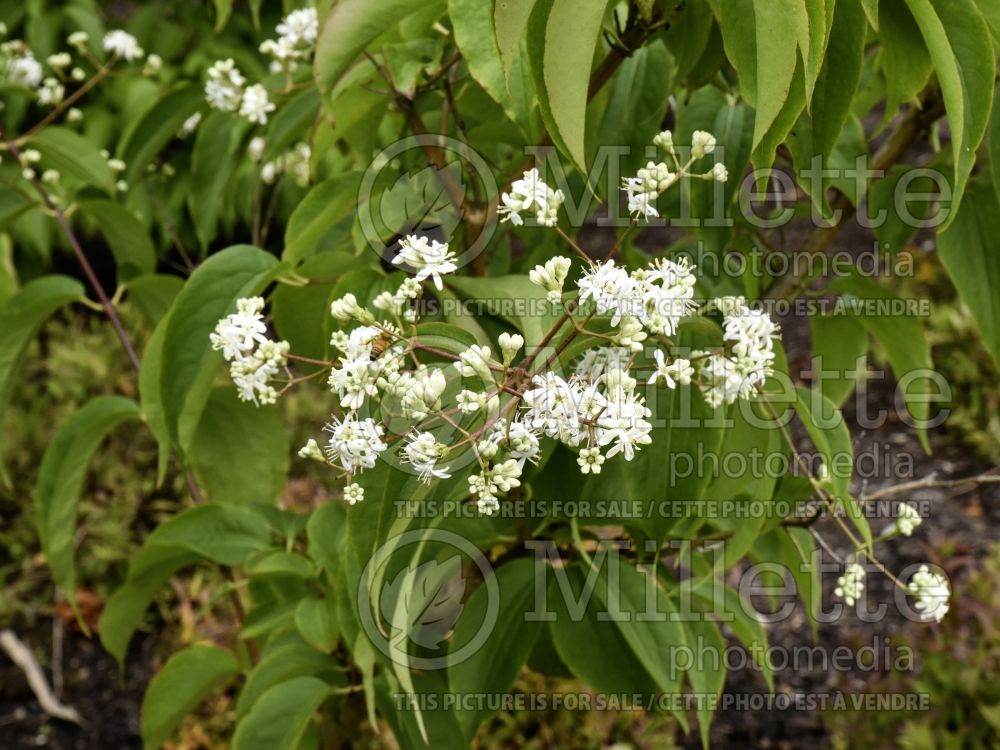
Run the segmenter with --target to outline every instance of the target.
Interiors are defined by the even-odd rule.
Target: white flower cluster
[[[772,374],[775,354],[773,344],[778,335],[779,328],[764,311],[751,308],[743,298],[723,298],[719,306],[725,313],[723,339],[730,351],[728,355],[697,352],[692,355],[702,358],[699,372],[701,389],[707,403],[713,407],[732,403],[739,398],[749,398],[759,391],[767,377]]]
[[[318,14],[314,8],[304,8],[290,12],[276,27],[277,38],[265,40],[259,47],[260,52],[272,58],[270,69],[274,72],[293,71],[299,62],[310,60],[313,53],[319,30]]]
[[[130,62],[141,58],[146,54],[134,36],[122,30],[112,30],[105,35],[102,42],[103,48],[108,52],[124,59]]]
[[[653,142],[670,156],[674,164],[673,172],[665,162],[649,161],[644,168],[639,169],[634,177],[623,178],[622,185],[627,197],[628,212],[635,218],[647,220],[660,217],[654,203],[659,196],[673,185],[683,176],[690,176],[724,183],[729,177],[724,163],[716,163],[709,172],[693,174],[688,171],[694,162],[714,152],[717,144],[714,136],[704,131],[696,131],[692,134],[691,159],[684,165],[680,165],[674,144],[673,135],[670,131],[665,131],[654,137]]]
[[[898,515],[891,529],[904,536],[911,536],[914,530],[922,523],[923,519],[917,510],[913,506],[908,503],[900,503],[898,506]]]
[[[864,590],[865,571],[863,566],[855,562],[847,565],[843,575],[837,579],[837,587],[833,590],[836,596],[843,599],[848,606],[854,606]]]
[[[246,79],[236,66],[234,60],[230,59],[218,60],[207,71],[208,79],[205,86],[205,96],[210,106],[221,111],[234,112],[254,123],[266,125],[268,113],[275,111],[275,106],[269,99],[267,90],[260,84],[246,85]]]
[[[947,579],[942,575],[930,571],[927,565],[921,565],[917,572],[913,575],[907,587],[910,594],[916,598],[915,608],[920,614],[922,620],[940,622],[948,611],[951,592]]]
[[[617,343],[639,351],[646,336],[640,329],[652,334],[669,336],[674,334],[681,318],[695,310],[694,297],[695,277],[686,259],[676,261],[658,259],[649,266],[630,273],[610,259],[600,265],[592,264],[577,283],[581,292],[580,302],[593,301],[598,314],[611,314],[611,326],[620,326]]]
[[[516,226],[521,226],[525,223],[520,213],[533,211],[535,220],[540,226],[551,227],[556,226],[558,209],[563,203],[565,198],[561,190],[552,190],[546,183],[542,181],[536,168],[523,173],[522,178],[512,183],[510,192],[504,192],[501,196],[502,205],[497,208],[502,217],[501,221],[509,221]]]
[[[572,263],[567,257],[557,256],[550,259],[543,265],[538,265],[529,272],[529,280],[534,284],[543,288],[548,292],[547,297],[551,303],[556,304],[561,302],[564,284]]]
[[[265,304],[261,297],[239,299],[236,312],[220,320],[210,338],[213,349],[222,351],[224,357],[230,364],[230,374],[237,387],[240,398],[245,401],[252,401],[256,404],[271,404],[276,401],[278,393],[269,381],[287,365],[288,342],[270,340],[267,336],[262,312]]]
[[[424,237],[409,235],[400,241],[400,249],[398,254],[393,258],[392,263],[396,265],[404,264],[416,272],[416,281],[422,281],[428,278],[433,279],[436,289],[443,290],[441,275],[451,273],[457,270],[454,253],[449,251],[447,243],[443,243]]]

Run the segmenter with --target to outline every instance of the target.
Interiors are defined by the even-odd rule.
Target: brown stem
[[[113,57],[98,70],[95,74],[78,89],[68,96],[56,107],[52,110],[40,121],[20,137],[17,141],[22,145],[38,132],[53,122],[65,111],[101,81],[110,71],[112,65],[118,58]]]
[[[72,229],[64,211],[55,204],[36,175],[30,181],[46,207],[56,218],[62,232],[69,243],[90,284],[94,290],[136,372],[140,371],[140,360],[112,304],[94,271]],[[24,164],[20,148],[12,141],[7,139],[6,134],[0,129],[0,139],[6,141],[8,149],[23,168]]]

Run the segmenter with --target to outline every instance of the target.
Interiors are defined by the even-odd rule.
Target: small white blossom
[[[697,159],[714,152],[716,145],[716,139],[712,134],[704,131],[696,130],[692,135],[692,139],[691,154],[692,158]]]
[[[907,587],[910,594],[916,598],[915,608],[920,614],[921,619],[925,621],[933,620],[940,622],[948,611],[951,592],[948,582],[942,575],[930,571],[927,565],[921,565],[917,572],[913,575]]]
[[[47,106],[55,106],[62,102],[65,95],[65,88],[58,79],[50,77],[45,78],[41,86],[38,90],[38,101],[40,105]]]
[[[454,253],[449,251],[447,243],[442,243],[423,236],[409,235],[400,242],[400,252],[393,258],[392,263],[396,265],[405,264],[416,271],[416,280],[422,281],[430,277],[438,290],[443,290],[441,275],[452,273],[457,270]]]
[[[911,536],[914,530],[922,523],[923,519],[917,510],[911,505],[907,503],[901,503],[898,507],[898,515],[895,521],[894,528],[898,533],[904,536]]]
[[[669,130],[664,130],[653,138],[653,143],[668,154],[673,156],[675,153],[673,138],[673,133]]]
[[[590,473],[595,474],[599,474],[606,459],[601,453],[598,448],[584,448],[580,450],[577,460],[578,465],[579,463],[581,473],[586,474]]]
[[[506,332],[499,334],[498,341],[502,355],[504,364],[509,365],[519,351],[524,345],[524,338],[519,334],[512,334]]]
[[[331,435],[326,448],[327,456],[330,462],[338,465],[345,471],[352,474],[374,467],[379,455],[388,448],[383,439],[384,429],[371,418],[361,420],[351,412],[342,419],[334,419],[323,428]]]
[[[202,118],[202,112],[195,112],[183,122],[177,136],[182,139],[187,137],[195,131],[200,123]]]
[[[60,70],[69,66],[72,64],[72,58],[70,54],[66,52],[53,54],[46,58],[46,62],[52,69]]]
[[[344,490],[344,497],[348,504],[352,506],[364,500],[364,489],[358,483],[351,483],[346,486]]]
[[[234,61],[230,59],[216,61],[207,71],[208,79],[205,86],[206,99],[212,107],[222,111],[233,112],[240,107],[245,79],[241,73],[236,67]]]
[[[548,291],[547,297],[551,303],[556,304],[561,301],[564,283],[571,265],[570,259],[562,256],[556,256],[546,261],[545,265],[537,265],[529,273],[529,279],[532,283]]]
[[[139,46],[135,37],[128,33],[122,30],[112,30],[105,35],[102,42],[103,48],[107,51],[124,59],[129,62],[141,58],[144,54],[144,50]]]
[[[310,438],[305,445],[297,452],[299,457],[318,461],[326,463],[326,459],[316,440],[311,438]]]
[[[410,435],[407,443],[402,450],[403,459],[412,465],[419,475],[421,481],[429,483],[432,478],[446,479],[450,477],[449,467],[437,468],[437,462],[447,453],[447,447],[437,441],[433,434],[426,432],[419,432]]]
[[[536,222],[542,226],[551,227],[556,225],[558,209],[564,201],[564,195],[561,190],[553,190],[541,180],[537,169],[533,168],[523,174],[522,178],[512,183],[510,192],[504,192],[501,196],[501,205],[498,209],[502,221],[510,221],[513,225],[520,226],[525,224],[520,212],[534,210]]]
[[[89,42],[90,37],[88,33],[83,31],[74,31],[67,38],[67,44],[79,50],[83,50]]]
[[[37,88],[43,79],[43,72],[41,64],[29,54],[12,58],[7,62],[6,79],[10,84],[31,89]]]
[[[860,599],[864,587],[865,573],[864,567],[857,563],[851,563],[846,567],[843,575],[837,579],[837,587],[833,590],[836,596],[843,599],[847,605],[853,607],[858,599]]]
[[[664,355],[661,350],[655,350],[654,355],[657,366],[648,382],[652,384],[662,379],[667,387],[673,389],[679,385],[690,385],[694,373],[694,370],[689,360],[682,358],[678,358],[669,364],[665,362]]]
[[[275,110],[275,105],[269,100],[267,90],[260,84],[253,84],[244,90],[239,110],[239,114],[255,124],[266,124],[268,114]]]
[[[454,366],[463,377],[470,377],[479,376],[486,380],[492,380],[490,366],[491,350],[488,346],[473,345],[463,352],[459,353],[459,361],[454,362]]]

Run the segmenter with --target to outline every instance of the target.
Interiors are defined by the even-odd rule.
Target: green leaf
[[[124,205],[108,200],[85,200],[78,203],[79,210],[98,224],[110,247],[114,256],[117,268],[119,282],[125,282],[144,274],[149,274],[154,271],[157,261],[156,251],[144,226]]]
[[[321,598],[307,597],[298,603],[295,613],[295,624],[302,637],[318,650],[328,654],[336,648],[340,636],[334,604],[331,598]]]
[[[340,79],[374,40],[405,17],[419,11],[425,11],[429,14],[436,8],[444,8],[445,0],[383,0],[375,4],[367,0],[343,0],[333,6],[322,24],[317,42],[314,63],[314,74],[322,96],[327,98]]]
[[[272,506],[279,497],[286,484],[289,464],[290,440],[275,406],[260,406],[239,400],[234,386],[214,387],[206,403],[190,445],[190,466],[207,499],[214,502]]]
[[[673,57],[677,68],[676,73],[678,80],[685,80],[694,69],[708,46],[713,26],[713,13],[709,3],[699,2],[697,3],[685,3],[674,17],[664,34],[666,44]]]
[[[523,78],[514,77],[509,86],[494,29],[494,9],[490,3],[479,0],[449,0],[448,9],[455,37],[455,42],[468,66],[470,74],[497,103],[501,105],[509,118],[523,130],[527,130],[532,103],[529,92],[523,85]],[[497,3],[497,12],[501,12],[501,3]]]
[[[0,308],[0,420],[2,420],[11,392],[15,375],[25,351],[47,318],[60,307],[73,300],[81,299],[84,295],[83,287],[79,282],[66,276],[50,275],[29,282]]]
[[[346,510],[342,504],[329,502],[312,511],[307,526],[308,549],[310,557],[332,576],[338,570],[346,529]]]
[[[146,167],[176,136],[184,122],[204,106],[204,96],[201,84],[190,83],[182,86],[160,97],[125,134],[116,154],[127,164],[123,176],[128,185],[134,185],[144,173]]]
[[[871,279],[856,276],[836,280],[828,286],[828,291],[844,294],[844,314],[852,314],[883,346],[897,382],[914,373],[928,373],[934,370],[930,345],[920,321],[907,313],[883,314],[877,307],[882,304],[905,305],[902,300]],[[908,410],[918,425],[917,434],[925,451],[930,452],[930,447],[926,433],[926,426],[930,409],[930,395],[922,392],[911,385],[901,389]],[[875,307],[869,315],[867,309],[870,305]]]
[[[772,692],[774,688],[774,679],[773,670],[766,655],[768,642],[767,633],[754,608],[735,590],[714,579],[706,579],[690,591],[694,597],[708,605],[707,611],[720,616],[734,636],[743,644],[758,666]]]
[[[270,688],[294,677],[311,675],[328,674],[340,667],[336,660],[318,651],[310,645],[294,630],[289,630],[267,642],[259,661],[250,672],[238,696],[236,709],[238,720],[243,718],[250,710],[259,697]]]
[[[449,276],[446,283],[464,299],[474,300],[479,307],[472,307],[475,311],[503,318],[521,332],[525,340],[525,346],[528,350],[539,343],[558,318],[555,307],[546,300],[546,291],[531,283],[526,275],[509,275],[489,278]],[[517,302],[512,307],[511,300]]]
[[[590,76],[595,47],[599,41],[607,0],[537,0],[528,23],[528,52],[542,117],[553,143],[585,173],[585,126]]]
[[[688,642],[696,644],[699,657],[696,664],[687,672],[692,691],[697,697],[696,710],[703,749],[709,748],[709,737],[715,702],[721,695],[725,684],[727,672],[725,659],[726,643],[717,624],[704,619],[691,619],[683,621]],[[712,700],[706,700],[710,695]]]
[[[886,83],[886,107],[885,118],[893,117],[901,104],[912,102],[925,87],[933,71],[930,54],[912,13],[902,4],[896,3],[891,6],[886,5],[879,8],[880,24],[881,59]]]
[[[238,663],[230,651],[207,645],[194,645],[175,653],[151,681],[143,698],[142,709],[142,733],[143,747],[147,750],[157,750],[168,740],[185,716],[239,671]]]
[[[240,150],[244,136],[251,126],[247,120],[226,112],[213,111],[200,122],[195,138],[191,159],[191,186],[187,202],[197,236],[203,250],[215,239],[217,227],[225,201],[230,194],[229,187],[235,169],[245,154]]]
[[[557,583],[559,573],[555,572],[548,588],[548,603],[555,616],[550,623],[551,639],[563,663],[579,678],[599,692],[613,694],[654,694],[660,692],[643,664],[632,649],[615,623],[603,618],[598,600],[592,596],[594,581],[588,583],[578,564],[565,568],[567,591],[562,590]],[[580,602],[582,596],[590,596],[581,617],[573,616],[569,610],[567,597],[571,597]]]
[[[865,373],[865,357],[868,347],[867,331],[861,324],[849,317],[814,315],[810,319],[813,358],[816,363],[814,368],[831,374],[823,377],[819,384],[820,392],[835,405],[840,407],[854,390],[857,384]]]
[[[631,649],[652,677],[662,692],[672,694],[677,693],[679,677],[676,661],[677,653],[687,645],[684,629],[676,619],[677,609],[664,590],[655,570],[648,567],[641,571],[620,558],[617,565],[617,580],[611,573],[607,562],[601,567],[595,592]]]
[[[139,309],[151,327],[157,326],[167,313],[177,295],[183,286],[184,281],[181,277],[172,275],[151,273],[132,278],[124,285],[128,292],[128,297]]]
[[[92,141],[65,127],[59,126],[48,126],[31,137],[29,144],[41,153],[43,163],[63,173],[73,176],[85,183],[99,187],[108,192],[114,192],[115,177],[106,160],[100,153],[98,148]]]
[[[984,344],[996,364],[1000,364],[1000,255],[997,251],[997,239],[1000,235],[1000,202],[992,185],[978,181],[970,186],[960,211],[949,228],[938,237],[938,249],[941,260],[965,304],[971,312]]]
[[[822,155],[825,162],[832,152],[849,114],[862,71],[866,26],[865,16],[859,0],[838,0],[832,22],[832,26],[824,60],[812,96],[811,111],[815,152]]]
[[[51,441],[42,459],[35,492],[36,521],[42,548],[52,571],[53,581],[62,588],[69,602],[75,606],[75,569],[74,560],[77,508],[87,468],[93,454],[110,431],[124,420],[139,417],[139,408],[132,400],[118,396],[97,396],[72,415]]]
[[[266,163],[276,158],[290,147],[297,141],[308,140],[309,131],[315,122],[320,104],[320,95],[314,87],[310,86],[290,97],[280,108],[271,120],[267,131],[265,148],[261,156],[261,162]]]
[[[285,231],[285,247],[281,257],[285,261],[295,263],[322,249],[320,245],[326,235],[340,222],[358,208],[361,199],[358,190],[361,175],[355,171],[329,178],[313,187],[292,213]]]
[[[828,474],[831,494],[840,503],[860,534],[868,549],[872,549],[872,533],[863,510],[850,493],[850,485],[853,472],[853,448],[849,431],[840,410],[822,394],[817,391],[799,387],[797,391],[796,411],[814,445],[821,455]]]
[[[511,105],[526,112],[533,110],[537,96],[534,87],[528,53],[527,27],[536,0],[497,0],[493,4],[493,27],[509,98]]]
[[[527,620],[526,614],[532,610],[539,577],[545,575],[544,566],[531,559],[519,559],[501,566],[496,572],[496,581],[499,591],[497,618],[488,642],[482,643],[472,656],[460,662],[448,664],[448,681],[450,690],[458,695],[479,693],[500,694],[507,693],[531,652],[538,634],[539,622]],[[481,631],[486,617],[489,596],[487,586],[483,585],[476,589],[465,605],[451,640],[450,653],[454,654],[466,647]],[[466,736],[471,739],[480,725],[493,712],[486,710],[458,711],[458,720]],[[504,643],[502,650],[491,644]]]
[[[215,24],[213,30],[216,33],[220,32],[226,26],[232,11],[233,0],[213,0],[213,4],[215,8],[216,18]]]
[[[160,386],[163,366],[163,344],[169,323],[169,309],[153,330],[142,356],[139,377],[140,404],[144,420],[157,441],[158,458],[157,463],[157,486],[161,485],[166,475],[172,446],[172,439],[163,408],[162,394]]]
[[[275,750],[282,749],[295,750],[308,727],[312,716],[329,694],[329,686],[324,682],[312,676],[300,676],[276,685],[263,693],[245,718],[238,723],[233,740],[233,750]]]
[[[753,5],[756,36],[756,94],[755,101],[757,112],[753,140],[754,149],[763,142],[765,136],[777,119],[790,94],[797,65],[799,47],[808,55],[809,35],[809,19],[805,4],[797,0],[754,0]]]
[[[995,80],[995,56],[988,26],[973,0],[906,0],[927,45],[941,89],[952,135],[952,151],[954,162],[954,176],[952,212],[940,230],[944,230],[956,214],[990,116]]]
[[[119,662],[124,660],[129,641],[142,620],[143,614],[155,595],[177,571],[202,559],[226,566],[241,565],[250,554],[269,548],[271,530],[259,514],[245,508],[214,504],[206,504],[189,509],[161,524],[149,536],[143,546],[130,563],[126,581],[108,600],[102,612],[98,629],[102,644]]]
[[[210,394],[212,380],[222,361],[221,355],[212,351],[209,336],[221,318],[234,309],[236,300],[259,293],[280,269],[277,260],[268,253],[250,245],[236,245],[211,256],[195,270],[179,294],[172,309],[164,336],[160,388],[164,418],[172,439],[185,451]]]

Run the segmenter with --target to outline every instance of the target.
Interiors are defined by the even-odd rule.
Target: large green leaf
[[[984,135],[991,111],[995,77],[995,56],[989,28],[973,0],[906,0],[927,45],[941,89],[952,135],[952,152],[954,163],[954,176],[952,213],[942,229],[954,218],[976,158],[976,152]]]
[[[41,153],[43,166],[55,168],[84,182],[101,188],[108,192],[114,192],[115,177],[106,160],[100,153],[98,148],[92,141],[65,127],[59,126],[48,126],[31,137],[29,144]]]
[[[278,261],[268,253],[250,245],[237,245],[215,254],[197,268],[178,295],[167,322],[163,343],[160,389],[164,419],[173,440],[178,442],[182,450],[186,450],[210,393],[212,380],[221,362],[221,356],[212,351],[209,336],[221,318],[233,310],[237,299],[258,294],[279,270]]]
[[[88,464],[94,452],[109,432],[124,420],[139,417],[139,409],[134,401],[120,396],[98,396],[73,414],[50,442],[42,459],[35,493],[36,521],[42,548],[51,569],[54,582],[62,588],[68,600],[75,605],[75,569],[74,560],[77,508]]]
[[[150,326],[154,327],[164,318],[184,283],[184,279],[176,275],[150,273],[132,278],[124,285],[127,289],[129,298],[140,310]]]
[[[529,114],[533,105],[530,94],[522,84],[523,79],[516,77],[508,84],[494,28],[494,9],[490,3],[479,0],[449,0],[448,9],[455,36],[455,42],[461,51],[472,76],[495,101],[501,105],[509,118],[523,130],[527,130]],[[497,3],[497,12],[502,12],[501,3]]]
[[[358,190],[361,175],[356,172],[350,172],[327,179],[313,187],[291,215],[284,234],[285,246],[282,257],[284,261],[297,262],[322,249],[334,249],[320,247],[325,236],[339,223],[358,208],[361,199]]]
[[[756,38],[756,116],[753,140],[756,149],[777,119],[790,95],[800,50],[808,57],[809,41],[809,16],[805,4],[798,0],[754,0],[753,4]]]
[[[583,171],[586,162],[585,145],[585,127],[590,75],[595,47],[600,37],[607,0],[537,0],[528,23],[528,52],[542,117],[553,143]]]
[[[527,27],[536,0],[497,0],[493,5],[493,27],[510,103],[519,112],[532,110],[535,106],[536,95],[528,55]]]
[[[125,583],[109,598],[102,612],[98,629],[102,644],[119,661],[123,661],[132,635],[141,622],[144,613],[155,595],[177,571],[202,559],[226,566],[241,565],[250,554],[269,548],[270,529],[261,515],[247,508],[217,504],[207,504],[194,507],[163,523],[154,530],[130,563]]]
[[[449,690],[459,695],[480,693],[505,694],[529,657],[538,634],[539,622],[528,620],[526,616],[533,608],[536,587],[541,585],[537,579],[544,574],[544,568],[533,559],[519,559],[502,566],[496,572],[496,581],[499,591],[497,618],[490,635],[470,657],[448,667]],[[468,600],[455,628],[450,647],[452,654],[463,648],[481,633],[488,606],[487,586],[480,586]],[[490,714],[489,710],[459,711],[458,719],[466,736],[471,739],[480,725]],[[502,650],[491,644],[504,643]]]
[[[386,0],[375,3],[365,0],[344,0],[335,4],[322,23],[317,43],[314,61],[314,74],[322,96],[326,99],[340,79],[374,40],[407,16],[417,11],[432,12],[434,8],[444,8],[445,0]]]
[[[993,186],[985,182],[976,182],[971,185],[959,212],[948,230],[939,235],[938,246],[941,260],[964,302],[971,311],[986,347],[996,363],[1000,364],[1000,261],[997,245],[1000,234],[1000,202]]]
[[[114,255],[120,282],[128,281],[140,275],[152,273],[155,269],[157,259],[156,250],[143,224],[124,205],[108,200],[85,200],[78,203],[80,211],[97,222]]]
[[[851,317],[815,315],[810,318],[813,357],[816,362],[813,368],[821,368],[826,374],[819,383],[820,392],[838,407],[843,404],[865,373],[865,357],[868,347],[868,338],[866,329]]]
[[[212,111],[199,125],[195,139],[191,159],[191,189],[188,195],[187,205],[193,221],[198,239],[203,249],[207,248],[215,238],[217,225],[227,198],[230,194],[228,188],[236,167],[244,156],[240,148],[250,125],[247,120],[226,112]]]
[[[257,406],[239,400],[234,386],[221,386],[212,390],[191,441],[189,463],[207,499],[214,502],[272,506],[281,494],[286,484],[289,463],[290,441],[277,409],[273,406]]]
[[[872,534],[863,510],[850,493],[850,485],[853,474],[853,449],[850,433],[840,410],[822,394],[817,391],[799,387],[797,391],[796,412],[820,455],[827,472],[831,494],[841,505],[860,534],[862,539],[870,550],[872,546]]]
[[[920,379],[933,370],[930,344],[919,319],[910,314],[905,302],[871,279],[857,276],[834,280],[827,289],[845,295],[843,314],[850,315],[864,326],[882,344],[897,382],[908,376],[917,379],[901,389],[907,408],[917,424],[917,435],[926,451],[930,452],[926,429],[931,401],[935,391],[925,392]],[[889,313],[883,312],[883,306],[889,306]]]
[[[233,750],[295,750],[307,730],[312,716],[329,694],[330,690],[327,683],[311,676],[299,676],[274,686],[262,694],[248,714],[237,726],[233,741]]]
[[[27,347],[47,318],[59,308],[71,301],[82,298],[84,294],[83,286],[75,280],[65,276],[51,275],[34,280],[26,284],[0,308],[0,420],[2,420],[11,392],[16,371]]]
[[[272,687],[294,677],[324,673],[328,674],[339,667],[336,660],[322,653],[309,644],[294,630],[289,630],[268,641],[258,662],[249,673],[237,700],[237,719],[242,719],[250,710],[259,697]]]
[[[862,71],[866,26],[867,22],[859,0],[838,0],[826,52],[813,93],[811,107],[813,141],[815,152],[828,159],[834,148],[849,113]]]
[[[886,118],[894,116],[900,105],[914,101],[926,85],[933,69],[929,52],[912,14],[904,4],[896,3],[879,7],[881,57],[886,83]]]
[[[157,750],[169,739],[184,717],[238,672],[239,665],[230,651],[207,645],[194,645],[175,653],[151,681],[143,698],[142,709],[142,733],[143,747],[147,750]]]
[[[117,154],[126,164],[124,178],[129,185],[134,184],[144,173],[146,167],[177,134],[186,120],[205,106],[202,86],[191,82],[173,90],[159,98],[129,129],[120,142]]]

